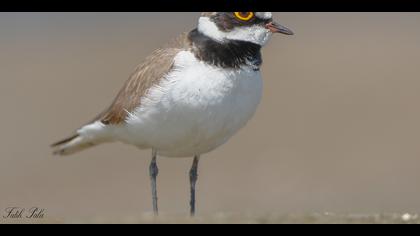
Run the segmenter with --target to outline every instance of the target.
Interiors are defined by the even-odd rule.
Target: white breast
[[[224,143],[235,133],[246,124],[255,112],[261,98],[262,90],[262,83],[260,72],[247,67],[239,69],[222,69],[197,60],[192,53],[183,50],[175,58],[174,69],[160,84],[149,91],[146,97],[142,99],[142,105],[131,114],[126,125],[114,130],[120,141],[136,145],[141,148],[156,148],[159,155],[174,157],[186,157],[209,152]]]

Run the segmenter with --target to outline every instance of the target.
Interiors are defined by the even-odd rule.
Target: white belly
[[[170,73],[160,84],[149,91],[147,98],[142,100],[141,106],[134,111],[129,118],[126,125],[115,130],[119,140],[143,148],[153,148],[157,150],[159,155],[171,157],[187,157],[208,152],[223,144],[234,134],[245,125],[255,112],[261,98],[262,90],[262,82],[260,72],[247,68],[227,70],[208,65],[197,60],[192,53],[184,51],[175,56],[175,71]]]

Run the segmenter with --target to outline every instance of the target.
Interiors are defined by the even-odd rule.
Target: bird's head
[[[288,35],[293,35],[293,32],[285,27],[273,21],[271,12],[204,12],[200,17],[198,25],[198,31],[207,36],[217,41],[222,42],[231,40],[235,40],[251,42],[263,46],[268,42],[273,33],[280,33]]]

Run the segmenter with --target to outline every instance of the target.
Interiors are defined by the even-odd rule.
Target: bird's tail
[[[90,142],[92,141],[90,140],[86,140],[88,139],[84,138],[78,134],[75,134],[75,135],[55,143],[50,146],[54,149],[53,152],[54,155],[69,155],[83,150],[94,146],[99,143]]]

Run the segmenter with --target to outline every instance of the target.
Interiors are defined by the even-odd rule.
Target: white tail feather
[[[54,149],[53,154],[58,155],[68,155],[73,154],[96,145],[96,144],[92,142],[88,142],[87,140],[80,136],[78,136],[66,142],[55,146],[54,145]]]
[[[86,125],[79,129],[75,135],[69,138],[63,140],[52,145],[52,148],[54,148],[53,154],[58,155],[69,155],[86,149],[107,141],[109,141],[107,130],[105,125],[99,121]]]

